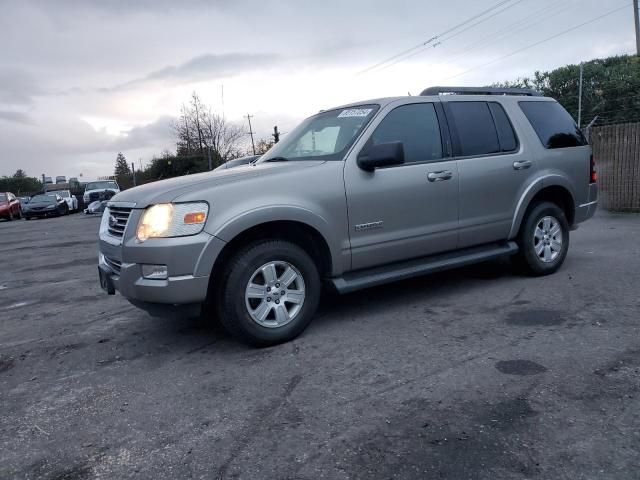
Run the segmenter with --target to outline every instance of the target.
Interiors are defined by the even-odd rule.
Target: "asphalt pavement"
[[[0,479],[150,478],[263,479],[640,479],[640,215],[601,213],[572,233],[570,250],[563,269],[549,277],[531,278],[520,275],[505,261],[492,262],[341,296],[324,295],[319,315],[300,339],[272,348],[251,350],[205,320],[156,320],[119,297],[105,295],[97,281],[97,218],[79,214],[61,218],[0,223]]]

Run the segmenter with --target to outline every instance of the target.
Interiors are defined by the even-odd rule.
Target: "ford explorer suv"
[[[299,335],[311,321],[318,306],[322,284],[343,293],[508,255],[532,275],[549,275],[560,268],[568,252],[570,231],[595,214],[597,203],[596,174],[590,146],[572,118],[560,104],[529,89],[427,88],[420,96],[377,99],[325,110],[307,118],[256,162],[234,168],[159,181],[125,191],[113,197],[103,215],[99,235],[99,274],[101,286],[111,295],[117,291],[135,305],[157,316],[176,312],[215,315],[229,332],[248,344],[263,346],[286,341]]]

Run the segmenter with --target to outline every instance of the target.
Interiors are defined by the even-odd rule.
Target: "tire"
[[[13,213],[10,208],[9,211],[8,221],[12,221],[14,218]]]
[[[569,226],[564,211],[557,205],[551,202],[540,202],[531,206],[525,216],[517,238],[517,242],[519,246],[519,251],[516,257],[516,261],[527,274],[535,276],[541,276],[551,274],[558,270],[565,260],[569,245]]]
[[[250,345],[262,347],[278,344],[293,339],[302,333],[311,321],[317,309],[320,297],[321,283],[317,266],[310,256],[299,246],[283,240],[269,240],[248,245],[236,253],[226,264],[221,276],[222,281],[216,299],[216,308],[219,320],[227,331],[241,341]],[[251,281],[253,288],[248,288]]]
[[[21,209],[18,210],[17,219],[22,219],[22,213]]]
[[[25,215],[25,220],[31,220],[31,217],[27,215]]]

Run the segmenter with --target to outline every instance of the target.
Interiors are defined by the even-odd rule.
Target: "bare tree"
[[[202,122],[204,133],[203,141],[206,147],[211,149],[213,157],[216,157],[216,164],[223,163],[233,158],[241,156],[241,145],[244,135],[244,129],[239,125],[228,122],[221,116],[209,109],[202,117]]]
[[[226,121],[223,117],[215,113],[212,108],[204,105],[198,95],[194,92],[188,105],[183,104],[179,117],[171,124],[175,136],[178,156],[187,156],[195,153],[206,154],[210,151],[215,166],[242,155],[242,147],[244,135],[244,130],[241,125]]]

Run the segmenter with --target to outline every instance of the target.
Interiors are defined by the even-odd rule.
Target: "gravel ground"
[[[102,294],[97,281],[97,218],[75,215],[63,218],[0,223],[0,478],[51,479],[117,478],[373,479],[404,478],[439,479],[640,479],[640,216],[601,213],[572,234],[570,252],[563,268],[550,278],[526,278],[515,273],[507,262],[493,262],[339,297],[325,295],[319,316],[300,339],[269,349],[248,349],[203,320],[156,320],[128,304],[122,297]]]

